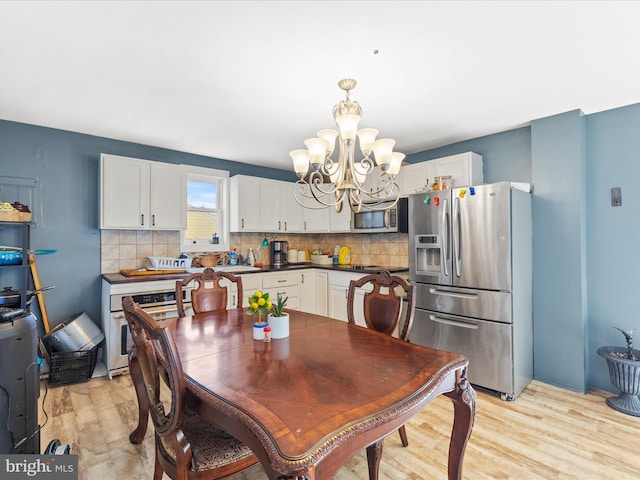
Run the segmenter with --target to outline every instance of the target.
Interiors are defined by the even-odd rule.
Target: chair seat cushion
[[[192,411],[187,408],[181,427],[192,448],[192,453],[197,463],[198,470],[206,470],[223,466],[253,455],[253,452],[240,441],[228,433],[214,426]],[[162,445],[166,453],[175,461],[175,451],[167,440],[163,438]]]

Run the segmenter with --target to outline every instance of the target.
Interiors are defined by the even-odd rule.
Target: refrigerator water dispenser
[[[439,235],[435,234],[429,234],[427,235],[417,235],[415,245],[416,273],[424,275],[439,275],[441,272],[441,257],[443,254]]]

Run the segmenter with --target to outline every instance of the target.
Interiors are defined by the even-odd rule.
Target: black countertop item
[[[336,271],[343,271],[366,274],[375,273],[386,270],[392,273],[396,273],[408,271],[408,267],[385,267],[370,265],[341,265],[336,266],[330,265],[323,265],[308,263],[302,264],[290,264],[280,267],[264,266],[257,270],[245,272],[231,272],[237,275],[250,275],[254,273],[275,272],[281,271],[282,272],[302,270],[313,268]],[[134,276],[125,276],[119,273],[102,274],[102,278],[111,284],[145,282],[163,280],[177,280],[186,277],[188,273],[165,274]]]

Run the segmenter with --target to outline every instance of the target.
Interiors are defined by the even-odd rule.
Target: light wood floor
[[[515,402],[505,402],[490,394],[478,392],[478,412],[472,436],[468,445],[464,465],[464,479],[512,479],[517,480],[554,479],[603,479],[622,480],[640,479],[640,419],[616,412],[605,404],[606,392],[596,391],[583,395],[534,381]],[[153,438],[151,425],[143,444],[138,446],[128,443],[128,435],[135,425],[137,406],[129,375],[121,375],[109,381],[105,378],[94,378],[90,382],[50,388],[44,404],[49,420],[42,433],[42,450],[54,437],[70,445],[72,453],[79,454],[79,480],[150,480],[153,472]],[[386,439],[380,473],[380,480],[446,479],[447,451],[453,415],[451,403],[446,397],[439,397],[424,409],[406,426],[410,445],[403,449],[396,432]],[[337,480],[368,479],[365,455],[363,451],[348,462],[336,475]],[[257,480],[266,478],[260,466],[256,466],[232,478],[235,480]]]

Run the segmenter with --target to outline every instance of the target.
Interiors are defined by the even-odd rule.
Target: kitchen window
[[[187,229],[181,233],[181,250],[185,252],[196,252],[229,251],[229,173],[226,171],[183,165],[186,172],[187,192]]]

